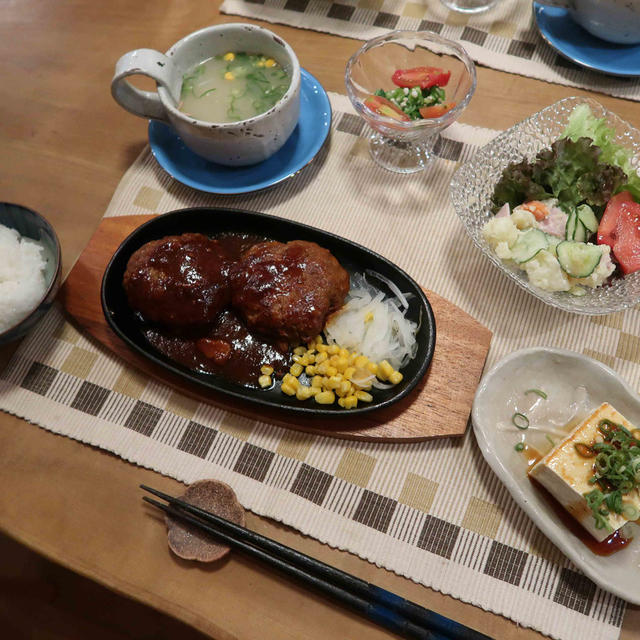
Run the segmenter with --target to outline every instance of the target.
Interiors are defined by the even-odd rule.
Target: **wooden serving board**
[[[73,268],[61,290],[60,296],[67,313],[77,325],[138,370],[196,399],[251,418],[289,428],[326,436],[360,440],[401,442],[418,441],[434,437],[462,435],[466,429],[473,399],[484,365],[492,333],[459,308],[433,292],[425,291],[432,306],[436,322],[436,346],[431,366],[418,386],[406,397],[392,406],[365,414],[332,418],[313,418],[241,403],[224,395],[205,390],[166,371],[130,349],[109,328],[103,315],[100,298],[101,281],[108,262],[122,241],[139,226],[154,216],[105,217]]]

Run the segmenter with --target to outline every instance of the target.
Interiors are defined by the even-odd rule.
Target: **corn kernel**
[[[366,366],[367,369],[371,374],[376,375],[378,371],[378,364],[373,362],[369,362]]]
[[[293,354],[297,356],[301,356],[305,354],[307,352],[306,351],[305,347],[299,346],[295,348],[294,347]]]
[[[339,351],[340,348],[335,344],[333,344],[328,347],[328,353],[331,355],[336,355]]]
[[[350,382],[346,380],[342,380],[339,385],[338,390],[339,395],[341,395],[345,396],[350,394],[351,388],[352,386]]]
[[[310,391],[310,396],[314,396],[321,392],[323,390],[319,387],[310,386],[312,387],[308,387]]]
[[[312,387],[321,388],[322,386],[323,380],[323,376],[319,375],[315,375],[312,379],[311,381],[311,385]]]
[[[303,366],[298,363],[294,363],[290,368],[290,372],[293,376],[297,377],[301,375],[303,371]]]
[[[369,360],[366,356],[362,355],[355,358],[354,365],[358,368],[365,368],[369,362]]]
[[[307,360],[307,364],[314,364],[316,361],[316,354],[311,352],[307,352],[304,357]]]
[[[403,378],[403,374],[398,371],[394,371],[389,377],[389,382],[395,385],[400,383],[401,382]]]
[[[271,386],[272,382],[270,375],[260,375],[258,379],[258,383],[262,388],[266,388]]]
[[[283,384],[287,384],[293,388],[294,390],[298,388],[299,382],[297,378],[289,373],[284,375],[283,380],[282,379]]]
[[[364,322],[365,324],[370,322],[373,321],[374,317],[373,312],[369,311],[365,316],[364,318]]]
[[[276,63],[274,59],[270,58],[265,61],[265,66],[269,68],[275,66]]]
[[[361,400],[365,402],[370,402],[373,400],[373,396],[365,391],[361,390],[359,390],[354,393],[356,399]]]
[[[319,364],[316,364],[316,372],[321,375],[323,375],[327,374],[327,370],[330,366],[324,361]]]
[[[329,389],[337,389],[342,381],[342,378],[336,375],[329,377],[328,381],[325,383],[325,387]]]
[[[336,376],[338,372],[336,367],[332,366],[328,366],[326,369],[326,374],[328,377],[335,376]]]
[[[323,344],[323,340],[321,336],[319,335],[315,337],[314,342],[317,344]]]
[[[292,396],[296,394],[296,389],[289,384],[287,383],[282,383],[281,388],[282,392],[288,395]]]
[[[339,356],[336,354],[332,355],[331,355],[329,359],[329,363],[333,366],[337,366],[337,363],[339,359]]]
[[[231,52],[227,52],[223,57],[224,60],[227,61],[233,61],[235,58],[235,54]]]
[[[316,344],[315,339],[307,343],[307,347],[309,351],[314,351],[316,346]]]
[[[379,363],[377,377],[384,381],[389,379],[389,377],[394,371],[390,364],[385,360],[384,360]]]
[[[330,404],[334,403],[335,399],[335,394],[331,391],[323,391],[316,394],[314,398],[318,404]]]
[[[342,358],[348,358],[350,354],[348,350],[344,348],[340,348],[338,355]]]
[[[345,369],[343,373],[344,378],[348,379],[352,378],[355,372],[355,367],[351,366]]]
[[[263,375],[267,375],[269,376],[273,374],[274,370],[274,368],[270,366],[266,365],[263,365],[260,370]]]
[[[348,365],[348,359],[345,357],[339,356],[341,357],[338,357],[336,362],[334,365],[339,370],[337,371],[343,372],[347,369]]]
[[[327,360],[328,358],[326,351],[320,351],[322,352],[318,353],[315,359],[316,364],[319,364]]]
[[[234,79],[234,76],[232,72],[227,71],[224,75],[225,80],[229,80],[229,81]]]
[[[305,368],[305,373],[309,376],[314,376],[316,373],[316,367],[313,365],[307,365]]]
[[[353,365],[358,354],[354,352],[355,353],[350,354],[348,358],[348,362],[350,366]]]
[[[328,350],[328,345],[322,344],[323,343],[318,343],[316,348],[319,353],[326,353]]]
[[[357,406],[358,401],[355,395],[350,395],[343,398],[342,397],[343,402],[342,406],[347,409],[354,408]]]
[[[338,405],[344,408],[344,399],[343,397],[339,397],[337,401]]]
[[[296,398],[299,400],[307,400],[312,396],[311,387],[300,385],[296,391]]]

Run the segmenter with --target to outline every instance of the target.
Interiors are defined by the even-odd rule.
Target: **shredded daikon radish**
[[[378,279],[386,284],[389,288],[396,296],[404,309],[408,309],[408,299],[410,296],[410,294],[404,295],[400,290],[391,280],[374,271],[370,270],[366,270],[366,274]]]
[[[337,344],[347,349],[361,353],[374,362],[385,360],[397,371],[416,355],[418,346],[415,336],[419,326],[405,317],[409,305],[408,300],[410,296],[402,293],[396,285],[376,273],[367,271],[369,275],[379,279],[387,285],[396,297],[385,297],[384,293],[369,283],[363,275],[357,274],[352,277],[350,290],[344,305],[339,311],[332,315],[324,330],[328,344]]]

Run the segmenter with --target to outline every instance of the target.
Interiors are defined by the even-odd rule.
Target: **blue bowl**
[[[15,229],[20,235],[35,240],[44,247],[43,256],[47,263],[44,272],[47,288],[43,296],[32,310],[16,324],[0,333],[0,345],[6,344],[23,336],[37,323],[50,307],[59,288],[61,276],[61,251],[59,241],[53,228],[46,219],[39,214],[23,206],[9,203],[0,203],[0,225]]]

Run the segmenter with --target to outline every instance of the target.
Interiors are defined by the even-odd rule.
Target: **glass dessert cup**
[[[349,60],[346,67],[345,80],[347,92],[354,107],[372,129],[369,148],[373,159],[383,168],[400,173],[412,173],[424,170],[431,162],[437,134],[454,122],[462,113],[471,99],[476,87],[476,75],[474,63],[459,44],[428,31],[394,31],[386,35],[367,41]],[[451,73],[448,83],[444,88],[446,104],[455,103],[454,107],[439,117],[402,121],[376,113],[363,103],[379,89],[389,90],[395,87],[391,79],[397,69],[408,69],[425,66],[441,68]]]
[[[466,14],[473,14],[485,12],[491,8],[496,4],[497,0],[440,0],[442,5],[451,10]]]

